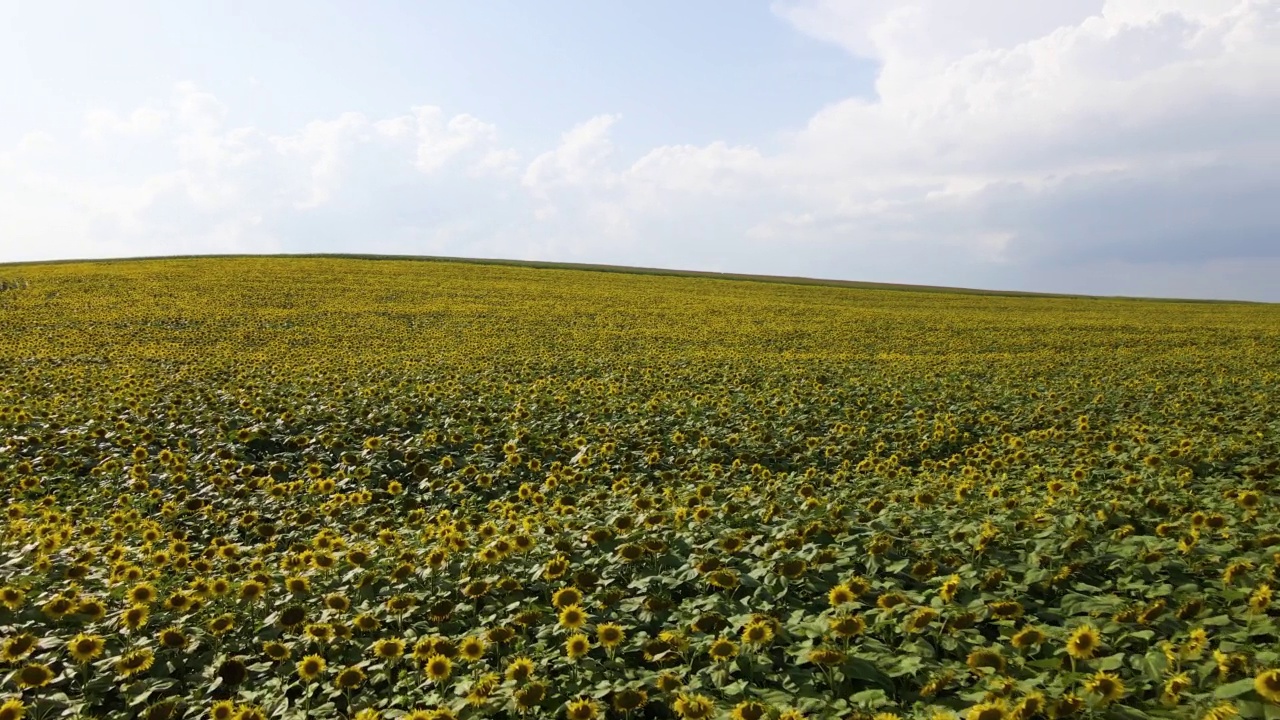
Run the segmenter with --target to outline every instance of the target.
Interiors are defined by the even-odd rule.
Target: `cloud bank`
[[[78,137],[32,133],[0,152],[0,260],[222,252],[373,252],[543,259],[1055,291],[1280,300],[1280,219],[1272,199],[1280,195],[1280,136],[1270,123],[1280,108],[1280,2],[1256,0],[1065,0],[1061,2],[782,0],[773,7],[781,23],[879,64],[874,97],[839,100],[817,111],[803,127],[781,129],[768,150],[722,143],[664,146],[624,158],[611,139],[626,128],[626,119],[603,111],[532,150],[505,146],[499,123],[429,105],[412,106],[399,116],[371,118],[357,112],[311,122],[284,136],[233,124],[219,99],[190,83],[129,112],[88,111]]]

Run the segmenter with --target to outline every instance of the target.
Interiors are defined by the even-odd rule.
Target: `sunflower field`
[[[183,259],[0,266],[0,720],[61,718],[654,719],[704,720],[1280,718],[1280,306],[901,291],[443,262],[296,257]]]

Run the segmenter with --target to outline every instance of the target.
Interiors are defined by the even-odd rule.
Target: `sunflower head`
[[[129,652],[123,655],[115,662],[114,669],[121,678],[126,678],[143,673],[150,669],[154,661],[154,654],[149,648],[141,648]]]
[[[1090,692],[1098,696],[1105,705],[1122,698],[1127,690],[1119,676],[1106,672],[1100,671],[1085,682],[1085,688]]]
[[[522,656],[516,658],[510,662],[506,670],[506,677],[511,680],[522,683],[532,677],[535,672],[536,667],[533,661],[527,657]]]
[[[1254,688],[1258,695],[1271,703],[1280,704],[1280,667],[1261,671],[1254,679]]]
[[[340,671],[334,678],[334,686],[343,690],[349,690],[357,688],[365,682],[366,675],[360,667],[356,666],[348,666]]]
[[[625,631],[621,626],[613,623],[602,623],[597,628],[597,637],[601,646],[607,649],[612,649],[618,646],[625,638]]]
[[[20,689],[27,688],[38,688],[47,685],[54,679],[55,675],[46,664],[33,662],[25,665],[17,671],[14,677],[14,681]]]
[[[566,706],[566,716],[567,720],[594,720],[600,715],[600,709],[599,705],[596,701],[589,698],[580,698],[570,702]]]
[[[324,658],[318,655],[308,655],[299,660],[296,665],[296,670],[299,677],[306,682],[314,681],[324,670],[326,666],[326,662]]]
[[[719,638],[712,642],[708,649],[708,655],[714,660],[718,662],[723,662],[731,659],[737,656],[738,652],[738,648],[737,644],[726,638]]]
[[[424,665],[424,671],[430,681],[437,682],[444,681],[450,677],[452,670],[452,663],[449,658],[437,653],[431,655],[426,661]]]
[[[1086,660],[1092,657],[1101,645],[1101,637],[1098,631],[1091,625],[1086,624],[1079,627],[1069,636],[1067,643],[1067,652],[1073,659]]]
[[[559,615],[559,624],[563,627],[576,630],[582,627],[587,623],[588,617],[587,613],[577,604],[567,606],[562,609]]]
[[[612,698],[612,704],[615,710],[623,714],[627,714],[640,708],[647,704],[648,700],[648,695],[644,690],[628,688],[615,692]]]
[[[471,636],[466,638],[459,644],[458,649],[459,655],[465,660],[469,662],[475,662],[483,658],[486,650],[486,642],[481,636]]]

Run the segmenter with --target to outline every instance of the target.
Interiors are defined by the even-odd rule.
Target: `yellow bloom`
[[[424,670],[428,678],[434,682],[442,682],[450,677],[452,670],[452,663],[449,658],[437,653],[430,656],[426,661],[424,666]]]
[[[67,651],[77,663],[87,663],[101,655],[105,646],[105,642],[103,638],[97,635],[81,633],[72,638],[67,644]]]
[[[732,720],[762,720],[767,717],[769,710],[767,706],[757,701],[748,700],[738,703],[731,712],[731,716]]]
[[[582,698],[569,702],[566,707],[566,716],[567,720],[595,720],[599,715],[600,708],[597,702],[588,698]]]
[[[611,650],[619,645],[625,638],[625,631],[621,626],[611,623],[602,623],[597,628],[597,637],[601,646],[607,649]]]
[[[26,706],[19,698],[12,698],[0,703],[0,720],[22,720],[26,714]]]
[[[828,593],[828,602],[833,607],[837,607],[851,602],[856,599],[856,594],[845,584],[839,584],[832,588]]]
[[[684,720],[705,720],[713,715],[715,711],[714,702],[708,697],[697,694],[680,694],[673,704],[673,710]]]
[[[1104,703],[1108,704],[1122,698],[1127,691],[1123,682],[1118,676],[1107,672],[1099,672],[1084,682],[1085,689],[1100,697]]]
[[[1078,660],[1086,660],[1092,657],[1101,645],[1101,637],[1096,628],[1087,624],[1079,627],[1069,636],[1067,643],[1067,651],[1070,656]]]
[[[17,671],[14,677],[14,681],[19,688],[40,688],[50,683],[55,676],[51,669],[46,664],[33,662],[25,665]]]
[[[714,660],[718,662],[724,662],[737,656],[738,652],[738,648],[737,644],[726,638],[720,638],[712,642],[708,650],[708,655]]]
[[[151,668],[154,661],[154,654],[150,649],[141,648],[126,653],[117,660],[114,666],[116,673],[124,679],[145,672]]]
[[[576,633],[567,639],[565,644],[566,652],[570,660],[575,660],[589,652],[591,645],[587,635],[580,633]]]
[[[459,646],[459,652],[462,658],[469,662],[474,662],[479,660],[483,657],[486,650],[486,641],[482,638],[477,636],[473,636],[464,639]]]
[[[559,623],[562,627],[575,630],[583,627],[587,622],[588,616],[578,604],[565,606],[559,614]]]
[[[966,714],[966,720],[1005,720],[1008,710],[1006,705],[1003,700],[995,700],[997,701],[986,702],[975,705],[969,708]]]
[[[1271,669],[1260,672],[1255,678],[1254,683],[1255,690],[1259,696],[1272,703],[1280,704],[1280,669]]]
[[[298,675],[301,679],[307,682],[313,682],[325,669],[327,664],[324,658],[318,655],[313,654],[304,657],[298,661],[295,667]]]
[[[511,680],[522,683],[529,679],[534,675],[536,668],[535,662],[524,656],[516,658],[509,663],[506,672],[506,677]]]

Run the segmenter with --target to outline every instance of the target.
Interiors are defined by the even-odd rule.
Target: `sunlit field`
[[[214,258],[0,267],[0,718],[566,718],[797,719],[1280,718],[1280,511],[1280,306],[918,292],[443,262],[317,258]]]

